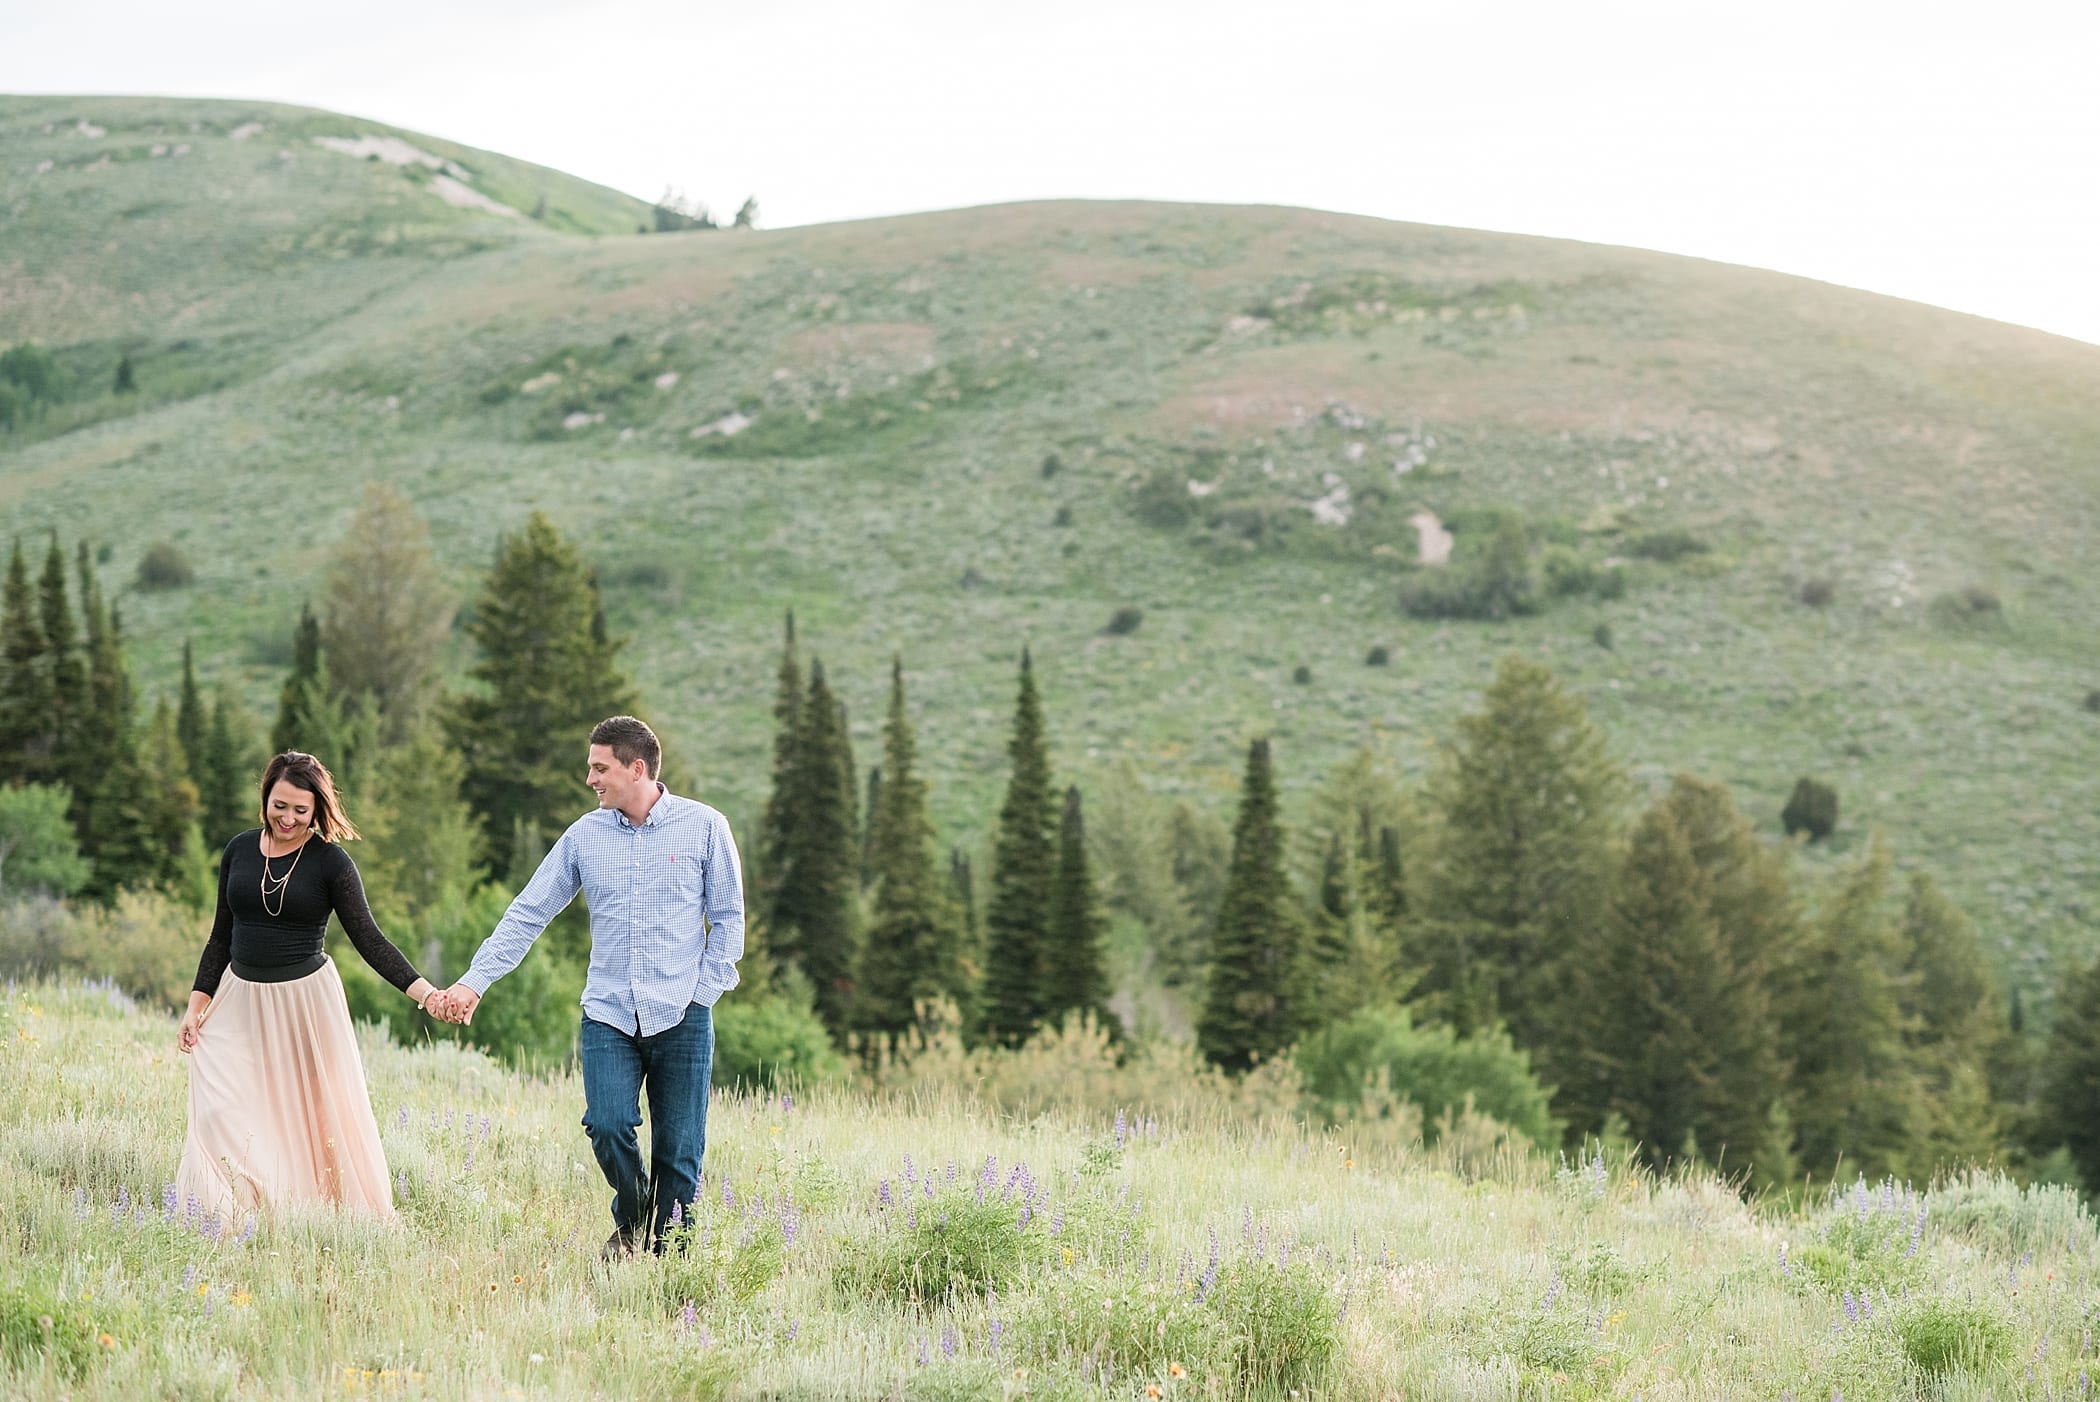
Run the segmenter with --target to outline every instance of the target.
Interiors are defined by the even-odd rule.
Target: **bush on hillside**
[[[194,582],[194,569],[181,550],[171,542],[161,541],[151,546],[140,560],[136,574],[136,586],[142,590],[155,591],[186,587]]]
[[[765,1091],[843,1080],[848,1069],[814,1012],[806,983],[784,975],[778,989],[753,998],[732,993],[717,1003],[714,1010],[715,1044],[712,1082],[723,1088],[749,1087]]]
[[[1907,1302],[1898,1316],[1896,1330],[1909,1360],[1930,1377],[1957,1371],[1982,1372],[2011,1357],[2014,1339],[2013,1326],[1993,1304],[1972,1299],[1960,1300],[1939,1296]]]
[[[1817,608],[1828,607],[1835,599],[1836,581],[1828,576],[1816,576],[1803,581],[1799,587],[1797,597],[1802,604]]]
[[[1134,633],[1141,626],[1143,619],[1143,610],[1133,606],[1121,606],[1114,611],[1104,630],[1107,634],[1120,636]]]
[[[1376,645],[1368,650],[1365,660],[1365,665],[1373,667],[1384,667],[1390,664],[1390,651],[1385,645]]]
[[[1707,542],[1682,529],[1673,528],[1639,535],[1626,543],[1625,553],[1633,557],[1671,563],[1690,555],[1706,553],[1711,549]]]
[[[2083,702],[2084,709],[2092,713],[2100,714],[2100,688],[2088,690]]]
[[[1538,580],[1531,560],[1529,536],[1520,522],[1507,517],[1496,527],[1477,551],[1463,545],[1455,550],[1452,561],[1443,568],[1425,571],[1401,586],[1400,605],[1410,616],[1427,620],[1454,619],[1495,621],[1538,611]]]
[[[1804,832],[1811,841],[1820,841],[1831,835],[1837,823],[1839,805],[1837,792],[1833,787],[1811,777],[1804,776],[1799,779],[1781,815],[1783,827],[1789,836]]]
[[[1514,1047],[1506,1033],[1460,1037],[1448,1027],[1417,1027],[1402,1008],[1368,1008],[1310,1035],[1298,1048],[1294,1060],[1305,1081],[1308,1097],[1336,1122],[1360,1103],[1367,1088],[1383,1079],[1391,1094],[1423,1111],[1425,1142],[1436,1144],[1439,1122],[1452,1123],[1450,1117],[1474,1109],[1543,1146],[1559,1139],[1559,1127],[1550,1115],[1550,1096],[1533,1075],[1528,1054]]]

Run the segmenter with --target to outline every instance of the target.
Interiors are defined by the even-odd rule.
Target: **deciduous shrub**
[[[839,1080],[847,1075],[846,1063],[833,1046],[822,1022],[816,1016],[806,995],[797,999],[788,989],[743,999],[733,994],[717,1003],[713,1012],[716,1038],[713,1072],[714,1084],[725,1087],[745,1086],[765,1090]]]
[[[1390,664],[1390,651],[1385,645],[1376,645],[1369,649],[1365,658],[1365,665],[1373,667],[1383,667]]]
[[[1448,1027],[1416,1027],[1404,1009],[1370,1007],[1316,1032],[1300,1044],[1295,1059],[1310,1098],[1336,1121],[1359,1102],[1366,1085],[1384,1071],[1392,1094],[1423,1110],[1425,1140],[1435,1143],[1437,1120],[1470,1106],[1544,1146],[1558,1139],[1559,1127],[1550,1115],[1549,1096],[1532,1073],[1528,1053],[1515,1048],[1505,1033],[1460,1037]]]
[[[1810,777],[1804,776],[1799,779],[1781,815],[1782,824],[1787,834],[1806,833],[1812,842],[1828,838],[1838,822],[1839,797],[1834,787]]]
[[[1922,1372],[1937,1376],[1958,1370],[1980,1372],[2009,1358],[2013,1341],[2013,1327],[1993,1305],[1980,1300],[1958,1300],[1937,1296],[1912,1301],[1898,1314],[1896,1330],[1907,1355]]]

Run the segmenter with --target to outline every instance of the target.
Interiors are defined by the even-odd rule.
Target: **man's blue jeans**
[[[601,1169],[615,1194],[611,1208],[617,1228],[636,1237],[652,1231],[659,1245],[675,1204],[694,1202],[702,1168],[714,1038],[710,1007],[694,1003],[679,1024],[649,1037],[635,1035],[585,1017],[581,1026],[580,1054],[587,1108],[582,1121]],[[651,1126],[650,1162],[645,1172],[638,1145],[640,1093],[646,1088]]]

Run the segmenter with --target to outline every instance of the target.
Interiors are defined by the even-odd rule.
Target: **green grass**
[[[541,506],[599,563],[646,702],[714,802],[747,827],[764,799],[779,618],[789,606],[851,706],[858,753],[873,756],[885,663],[903,654],[943,841],[979,846],[998,802],[1014,664],[1034,648],[1059,771],[1087,785],[1127,756],[1161,790],[1223,809],[1250,736],[1271,733],[1288,802],[1365,743],[1416,776],[1506,650],[1543,657],[1580,691],[1645,785],[1683,768],[1725,780],[1770,828],[1800,774],[1830,779],[1842,796],[1838,838],[1806,857],[1812,871],[1887,828],[1901,863],[1931,867],[2042,1016],[2056,964],[2100,949],[2100,725],[2080,703],[2100,681],[2090,620],[2100,614],[2100,348],[1792,278],[1633,251],[1285,210],[1073,203],[1011,206],[756,234],[620,235],[640,203],[495,156],[405,134],[516,206],[536,187],[575,220],[504,220],[443,206],[409,173],[312,146],[309,136],[385,130],[307,110],[141,99],[0,98],[12,160],[0,177],[16,257],[0,341],[32,336],[80,364],[87,385],[129,347],[142,393],[81,401],[0,447],[0,529],[30,541],[48,527],[109,543],[113,582],[165,538],[198,567],[192,588],[122,599],[142,695],[171,689],[185,636],[207,680],[233,674],[260,713],[276,694],[281,644],[368,476],[394,481],[426,515],[454,586],[470,593],[500,534]],[[1404,617],[1418,508],[1462,524],[1512,512],[1536,528],[1570,580],[1625,558],[1622,599],[1571,590],[1532,616],[1488,625]],[[1218,486],[1152,525],[1144,487]],[[1332,474],[1357,508],[1345,527],[1313,521]],[[1809,576],[1836,581],[1829,608],[1795,602]],[[692,435],[734,411],[753,419],[736,437]],[[1988,617],[1947,604],[1979,589],[2001,603]],[[1122,607],[1145,617],[1128,637],[1102,631]]]
[[[905,1096],[842,1087],[792,1097],[716,1096],[703,1192],[683,1256],[601,1264],[606,1194],[576,1121],[582,1090],[574,1072],[522,1076],[456,1047],[402,1048],[368,1034],[363,1045],[380,1133],[403,1188],[397,1225],[317,1214],[213,1225],[162,1207],[184,1135],[185,1075],[169,1016],[141,1013],[102,987],[12,988],[0,1003],[0,1200],[17,1242],[0,1273],[0,1391],[13,1398],[372,1396],[408,1398],[784,1397],[1170,1397],[1676,1397],[2019,1398],[2078,1395],[2100,1251],[2093,1219],[2062,1192],[1979,1174],[1926,1191],[1860,1184],[1798,1203],[1746,1204],[1709,1175],[1660,1178],[1617,1161],[1475,1156],[1195,1112],[1134,1115],[1119,1148],[1105,1125],[1061,1113],[1005,1118],[931,1071]],[[1869,1272],[1830,1278],[1810,1264],[1820,1250]]]

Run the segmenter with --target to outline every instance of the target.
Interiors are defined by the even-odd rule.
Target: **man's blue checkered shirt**
[[[479,993],[520,963],[549,922],[582,891],[590,913],[591,951],[581,1007],[590,1019],[644,1037],[678,1025],[693,1002],[710,1005],[739,982],[736,966],[744,947],[744,909],[739,857],[727,820],[711,807],[670,793],[659,785],[659,797],[639,827],[616,809],[599,809],[583,816],[564,833],[475,956],[462,982]]]

